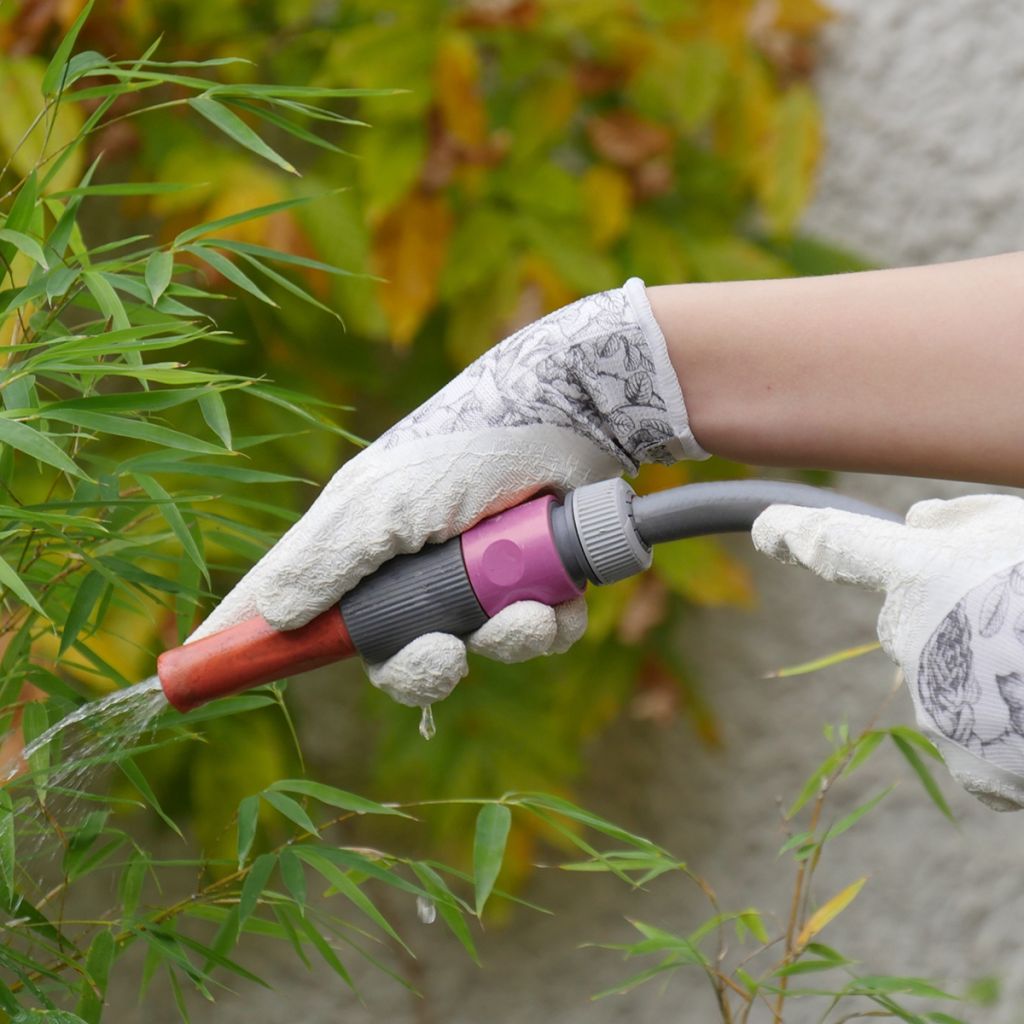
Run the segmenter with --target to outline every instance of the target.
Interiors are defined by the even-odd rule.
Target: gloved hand
[[[260,614],[277,629],[292,629],[307,623],[389,558],[456,535],[486,516],[512,506],[544,488],[567,489],[636,469],[641,462],[707,457],[689,430],[682,394],[642,281],[633,278],[622,288],[581,299],[520,330],[491,350],[337,472],[307,513],[243,579],[190,639],[195,639]],[[567,649],[586,629],[586,608],[581,598],[553,610],[536,602],[521,602],[504,609],[468,639],[470,648],[508,663]],[[453,636],[435,633],[420,637],[383,664],[368,666],[371,680],[402,703],[424,705],[443,698],[467,672],[465,644]]]
[[[824,578],[884,591],[887,596],[877,624],[883,650],[901,667],[913,699],[919,728],[935,742],[953,776],[970,792],[998,811],[1024,808],[1024,500],[1013,496],[979,495],[949,501],[929,500],[913,505],[903,525],[845,512],[780,505],[768,508],[754,523],[752,534],[757,549],[782,561],[803,565]]]

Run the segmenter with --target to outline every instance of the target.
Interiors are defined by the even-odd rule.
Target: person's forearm
[[[1024,252],[950,264],[813,278],[661,286],[647,289],[653,311],[666,337],[672,363],[680,379],[694,436],[708,452],[756,464],[892,473],[1024,485]]]

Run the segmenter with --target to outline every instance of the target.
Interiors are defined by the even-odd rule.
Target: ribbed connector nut
[[[650,567],[653,558],[651,550],[642,540],[635,529],[631,507],[635,492],[623,479],[615,478],[577,488],[572,494],[572,509],[573,519],[583,552],[597,582],[608,584],[636,574]]]

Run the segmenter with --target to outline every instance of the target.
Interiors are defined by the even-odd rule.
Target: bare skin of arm
[[[925,476],[1024,486],[1024,252],[939,265],[809,278],[649,287],[651,306],[666,338],[672,363],[680,379],[694,435],[707,452],[755,464]]]

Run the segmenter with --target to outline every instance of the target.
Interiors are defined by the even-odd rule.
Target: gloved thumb
[[[903,525],[865,515],[828,508],[809,508],[790,505],[773,505],[764,511],[753,523],[752,536],[755,547],[763,553],[783,562],[802,565],[827,580],[848,583],[876,590],[885,590],[892,579],[898,575],[908,543],[908,529]]]

